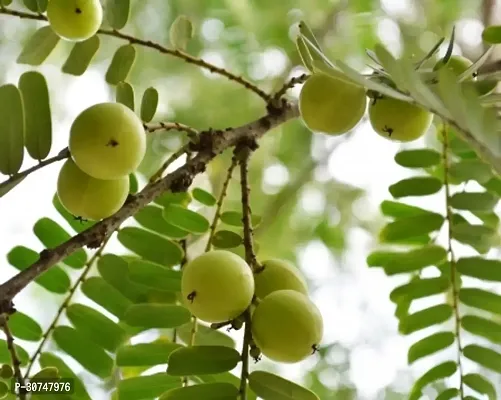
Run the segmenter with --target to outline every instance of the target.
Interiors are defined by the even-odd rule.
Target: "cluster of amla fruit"
[[[309,129],[332,135],[340,135],[353,129],[359,122],[365,114],[368,96],[364,88],[346,80],[332,76],[322,72],[315,72],[307,79],[300,93],[299,106],[302,119]],[[416,105],[376,93],[371,93],[371,99],[368,109],[369,120],[374,131],[381,136],[393,141],[404,142],[413,141],[423,136],[428,130],[433,120],[433,114]],[[472,65],[471,61],[461,56],[454,55],[449,58],[445,65],[441,59],[435,66],[435,70],[444,67],[449,69],[458,77]],[[438,96],[437,82],[435,81],[430,84],[432,89]],[[474,77],[468,77],[471,81]]]
[[[261,353],[272,360],[285,363],[294,363],[303,360],[316,351],[323,335],[323,321],[319,310],[309,298],[305,280],[295,266],[285,260],[271,259],[263,262],[259,269],[252,271],[251,267],[239,256],[226,250],[215,250],[204,253],[185,265],[182,274],[182,295],[184,303],[194,316],[203,321],[211,323],[233,322],[235,328],[240,328],[243,314],[250,308],[251,329],[253,338],[250,355],[258,361]]]

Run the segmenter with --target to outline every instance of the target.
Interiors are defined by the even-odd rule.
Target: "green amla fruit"
[[[226,250],[215,250],[202,254],[184,266],[182,275],[181,290],[184,303],[194,316],[206,322],[223,322],[233,320],[242,314],[251,303],[254,292],[254,280],[251,269],[247,263],[240,257]]]
[[[253,314],[251,323],[253,339],[263,355],[274,361],[289,363],[295,363],[303,360],[314,353],[323,336],[323,321],[320,312],[314,303],[305,295],[295,290],[279,290],[268,295],[258,304]]]
[[[262,269],[254,273],[255,287],[255,293],[258,298],[262,299],[269,294],[278,290],[295,290],[306,295],[308,294],[308,290],[307,285],[303,277],[297,268],[288,261],[279,259],[271,259],[263,262],[262,265]]]
[[[381,136],[393,141],[404,142],[414,141],[424,135],[430,127],[433,120],[433,114],[419,107],[409,103],[389,97],[384,96],[381,98],[377,98],[369,106],[369,119],[374,131]]]
[[[323,73],[314,73],[304,84],[300,94],[299,105],[301,116],[306,125],[313,131],[323,132],[328,134],[337,135],[345,133],[354,128],[364,115],[366,109],[367,99],[364,88],[336,78],[327,75]]]
[[[437,70],[444,67],[451,71],[455,75],[459,77],[462,73],[466,71],[473,63],[468,59],[462,56],[456,55],[452,55],[449,59],[445,66],[443,60],[439,60],[433,69]],[[464,79],[467,81],[473,79],[473,75]]]

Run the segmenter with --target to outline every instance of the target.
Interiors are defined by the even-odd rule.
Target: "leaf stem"
[[[0,325],[6,336],[6,341],[8,350],[10,354],[13,367],[14,373],[15,378],[20,387],[18,395],[20,400],[26,400],[26,392],[24,388],[24,379],[21,372],[20,368],[21,362],[18,356],[16,351],[14,342],[14,338],[12,334],[8,325],[8,315],[9,314],[5,313],[0,316]]]

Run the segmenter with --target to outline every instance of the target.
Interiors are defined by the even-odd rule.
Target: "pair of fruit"
[[[120,209],[124,204],[129,192],[129,175],[138,167],[144,156],[146,149],[146,139],[142,123],[135,113],[127,107],[119,103],[99,103],[88,108],[78,115],[71,126],[69,148],[72,158],[67,160],[60,171],[57,186],[57,192],[62,205],[72,214],[78,217],[91,220],[99,220],[110,216]]]
[[[231,321],[242,315],[246,309],[250,307],[254,297],[258,303],[252,313],[251,322],[253,340],[262,353],[272,360],[289,363],[301,361],[311,354],[321,340],[323,333],[323,322],[318,308],[307,298],[307,287],[304,279],[294,267],[286,261],[277,259],[265,261],[262,269],[254,273],[246,262],[240,257],[226,250],[215,250],[203,254],[190,262],[183,268],[182,283],[182,294],[185,304],[195,317],[207,322],[222,322]]]
[[[343,80],[321,73],[314,73],[305,83],[300,94],[299,105],[301,115],[306,125],[312,130],[334,135],[343,134],[354,128],[363,117],[367,104],[367,98],[364,88]],[[413,141],[424,135],[431,125],[433,118],[433,114],[415,105],[383,95],[374,99],[369,106],[369,120],[375,132],[379,135],[394,141],[407,142]],[[471,61],[459,56],[452,56],[448,61],[445,67],[459,77],[471,65]],[[444,63],[440,60],[434,68],[439,69]]]

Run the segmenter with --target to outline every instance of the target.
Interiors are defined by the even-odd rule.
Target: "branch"
[[[6,336],[6,341],[8,350],[10,354],[14,372],[14,375],[20,387],[19,393],[19,400],[26,400],[26,392],[24,388],[24,379],[21,372],[20,367],[21,362],[20,361],[15,348],[14,339],[8,325],[8,313],[3,313],[0,317],[0,327],[4,332]],[[14,311],[11,306],[10,312]]]
[[[265,115],[257,120],[236,128],[219,131],[201,132],[200,137],[200,142],[194,150],[199,152],[184,165],[161,180],[149,184],[138,194],[130,197],[129,201],[116,213],[108,218],[101,221],[57,247],[41,251],[39,260],[0,286],[0,301],[9,301],[33,280],[63,259],[77,250],[85,246],[95,248],[99,246],[106,237],[119,227],[121,223],[167,191],[178,192],[184,190],[191,184],[194,177],[205,171],[207,164],[219,154],[225,150],[237,144],[243,139],[258,139],[271,129],[287,121],[299,116],[298,107],[287,104],[278,112]]]
[[[145,130],[150,133],[163,130],[167,131],[171,130],[175,130],[179,131],[186,132],[191,141],[195,141],[198,135],[198,131],[190,126],[176,122],[164,123],[166,122],[161,122],[157,124],[144,124]]]
[[[203,60],[192,56],[182,51],[175,49],[171,49],[149,40],[145,40],[126,34],[120,32],[116,30],[100,29],[97,34],[115,37],[127,41],[131,44],[134,44],[156,50],[161,53],[173,56],[181,59],[188,63],[193,64],[225,77],[230,80],[238,83],[256,94],[268,103],[270,96],[253,84],[242,77],[234,74],[222,68],[218,67]],[[47,18],[41,14],[31,13],[8,9],[4,7],[0,7],[0,14],[15,16],[21,18],[42,21],[47,21]]]

